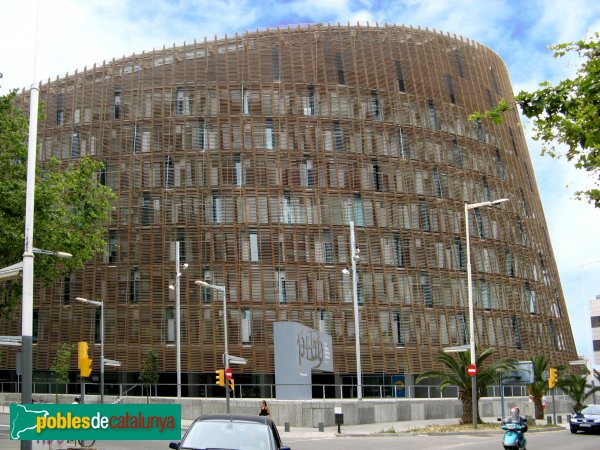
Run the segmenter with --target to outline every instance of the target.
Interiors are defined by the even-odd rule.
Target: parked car
[[[576,433],[579,431],[600,431],[600,405],[590,405],[582,409],[582,411],[573,415],[569,424],[571,433]]]
[[[206,415],[195,419],[186,432],[180,442],[170,442],[169,447],[176,450],[216,448],[221,449],[250,450],[290,450],[289,447],[284,447],[275,424],[270,417],[262,416],[236,415]]]

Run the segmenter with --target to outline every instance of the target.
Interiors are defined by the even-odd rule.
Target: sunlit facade
[[[576,359],[575,347],[535,177],[517,111],[508,112],[502,125],[470,123],[467,117],[513,95],[505,63],[493,51],[477,42],[444,33],[401,26],[311,26],[254,32],[155,50],[96,65],[40,85],[46,117],[39,125],[39,160],[75,160],[87,154],[106,163],[98,178],[118,195],[108,227],[106,252],[59,284],[36,288],[34,371],[48,371],[60,342],[99,341],[99,313],[74,301],[76,295],[105,302],[105,357],[123,362],[120,368],[107,368],[107,380],[137,380],[144,351],[158,352],[163,382],[175,382],[177,329],[174,290],[175,242],[179,241],[181,262],[190,265],[181,275],[181,357],[184,384],[212,383],[223,352],[223,307],[221,294],[193,284],[198,278],[227,288],[229,352],[249,361],[235,370],[246,383],[273,383],[273,321],[295,321],[333,336],[335,382],[353,383],[356,372],[355,336],[351,276],[341,272],[350,266],[349,221],[354,222],[360,257],[357,267],[362,369],[365,382],[389,384],[392,376],[417,374],[435,367],[438,349],[469,343],[464,204],[508,198],[508,202],[469,212],[476,338],[479,348],[496,347],[496,356],[524,360],[542,352],[558,365]],[[18,321],[2,323],[2,334],[18,333]]]

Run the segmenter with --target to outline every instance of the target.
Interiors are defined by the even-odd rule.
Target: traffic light
[[[232,378],[228,380],[228,387],[233,393],[234,389],[234,382],[233,378]]]
[[[553,389],[556,385],[558,376],[557,373],[557,369],[555,368],[549,368],[549,374],[548,385],[550,389]]]
[[[88,343],[84,341],[80,341],[78,344],[78,367],[80,370],[80,377],[87,377],[91,374],[92,368],[92,359],[88,355]]]
[[[216,384],[222,387],[225,387],[225,383],[224,370],[222,369],[218,369],[220,370],[216,370]]]

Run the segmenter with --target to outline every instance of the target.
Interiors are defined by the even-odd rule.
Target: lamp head
[[[345,275],[349,275],[350,272],[349,271],[347,268],[345,268],[342,270],[342,274]]]

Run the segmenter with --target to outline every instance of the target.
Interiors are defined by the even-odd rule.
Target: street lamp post
[[[101,400],[101,404],[104,404],[104,365],[105,361],[104,354],[104,305],[103,301],[98,301],[90,300],[80,297],[76,297],[76,300],[83,303],[101,307],[100,308],[100,333],[101,349],[100,372],[100,382]]]
[[[182,274],[182,269],[186,270],[188,266],[187,262],[182,266],[180,263],[180,241],[176,241],[175,250],[176,275],[174,285],[170,285],[169,288],[175,290],[176,312],[176,326],[177,330],[176,337],[176,361],[177,383],[177,395],[179,402],[181,399],[181,324],[180,287],[181,286],[180,281]]]
[[[362,374],[361,363],[360,340],[359,314],[358,301],[358,288],[356,264],[359,259],[359,250],[356,246],[355,240],[354,221],[349,221],[350,231],[350,243],[352,278],[352,289],[354,316],[355,338],[356,366],[357,368],[357,399],[362,401]]]
[[[469,318],[470,346],[470,353],[471,365],[476,365],[475,342],[475,335],[474,312],[472,286],[472,275],[471,268],[470,245],[469,220],[468,212],[472,209],[485,206],[490,206],[508,201],[508,199],[505,198],[497,200],[483,202],[472,204],[465,203],[464,207],[465,223],[467,266],[467,282],[468,296]],[[477,375],[471,376],[472,392],[472,410],[473,430],[477,429],[478,410],[477,393]]]
[[[225,286],[212,285],[202,280],[198,280],[194,283],[209,289],[213,289],[222,292],[223,296],[224,332],[224,358],[225,371],[228,372],[230,361],[228,349],[228,336],[227,313],[227,309],[226,290]],[[226,388],[226,413],[230,415],[230,400],[229,387],[226,382],[225,390]]]

